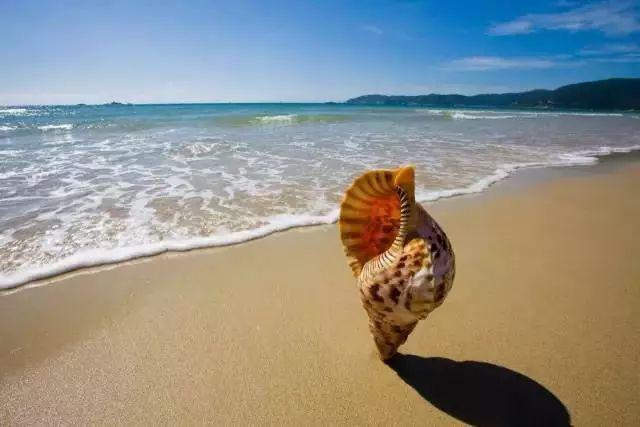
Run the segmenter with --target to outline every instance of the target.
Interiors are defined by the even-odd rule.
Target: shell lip
[[[411,185],[414,185],[415,181],[415,168],[412,166],[407,166],[398,169],[395,174],[394,181],[394,185],[398,186],[403,187]]]

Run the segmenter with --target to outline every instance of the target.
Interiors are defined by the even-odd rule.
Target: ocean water
[[[305,104],[180,104],[168,105],[52,106],[0,107],[0,288],[7,288],[75,268],[128,259],[162,252],[241,242],[287,228],[335,221],[342,192],[355,176],[366,169],[412,164],[417,167],[417,198],[422,201],[481,191],[518,168],[594,163],[599,155],[640,149],[640,116],[636,113],[609,113],[466,109],[445,109]]]

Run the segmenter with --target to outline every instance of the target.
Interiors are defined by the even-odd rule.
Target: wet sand
[[[237,246],[164,255],[110,267],[65,275],[43,286],[30,287],[0,296],[0,424],[315,424],[390,424],[394,425],[509,424],[639,425],[640,413],[640,162],[630,156],[591,167],[522,172],[480,195],[444,200],[427,207],[448,233],[457,255],[457,275],[453,290],[441,308],[419,324],[397,359],[387,366],[377,359],[353,278],[345,262],[335,226],[293,230]]]

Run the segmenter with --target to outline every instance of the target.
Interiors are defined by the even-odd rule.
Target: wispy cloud
[[[487,85],[483,84],[453,83],[439,83],[437,84],[408,84],[396,86],[386,91],[382,91],[382,93],[397,94],[449,94],[453,93],[465,95],[472,95],[480,93],[500,93],[515,92],[525,88],[506,85]],[[380,87],[373,89],[373,92],[380,91]]]
[[[593,58],[590,60],[594,62],[607,63],[640,63],[640,54],[636,53],[630,53],[632,54],[627,54],[619,56],[612,57],[598,58]]]
[[[378,35],[382,35],[384,32],[382,29],[377,26],[373,25],[365,25],[361,27],[361,30]]]
[[[563,8],[568,7],[572,7],[580,4],[581,3],[577,0],[559,0],[556,2],[556,6]]]
[[[582,49],[578,52],[579,55],[592,56],[599,55],[603,55],[620,54],[629,53],[640,52],[640,45],[633,43],[616,43],[614,44],[609,44],[597,46],[589,46]]]
[[[601,31],[608,35],[625,35],[640,31],[640,21],[637,4],[632,1],[624,0],[610,0],[601,2],[589,3],[563,12],[544,14],[527,14],[513,20],[493,25],[489,30],[489,34],[498,36],[530,33],[540,30],[564,30],[573,31],[592,30]]]
[[[631,45],[625,45],[624,51],[622,45],[607,45],[596,49],[584,49],[575,54],[571,54],[547,56],[523,57],[483,56],[473,56],[454,59],[444,64],[442,68],[450,70],[463,71],[485,71],[515,69],[543,69],[577,67],[595,63],[640,63],[640,50],[631,50]]]
[[[457,70],[470,71],[502,70],[507,69],[546,69],[556,67],[560,65],[560,61],[555,59],[543,57],[511,57],[489,56],[473,56],[456,59],[445,64],[445,68]]]

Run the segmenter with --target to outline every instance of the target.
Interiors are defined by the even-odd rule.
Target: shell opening
[[[408,167],[395,170],[380,170],[367,172],[355,180],[346,192],[341,207],[339,220],[341,237],[349,263],[355,276],[359,275],[367,261],[381,254],[390,248],[399,231],[401,214],[400,198],[397,190],[398,186],[405,191],[409,190],[413,193],[413,168]]]

